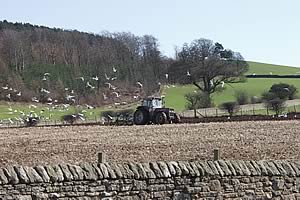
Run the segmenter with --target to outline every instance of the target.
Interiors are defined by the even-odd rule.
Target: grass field
[[[230,101],[235,101],[235,92],[240,91],[246,91],[251,96],[255,96],[260,97],[263,92],[268,90],[274,83],[286,83],[294,85],[300,92],[300,79],[273,78],[263,79],[265,78],[248,78],[246,82],[227,85],[225,83],[224,91],[214,93],[212,96],[214,103],[217,106],[223,102]],[[184,110],[186,102],[184,96],[184,94],[195,91],[196,87],[192,85],[185,85],[183,86],[177,86],[173,87],[165,88],[166,104],[168,106],[173,107],[177,110]]]
[[[218,123],[196,124],[171,124],[159,126],[152,125],[144,126],[87,126],[65,127],[37,127],[18,129],[0,129],[0,166],[16,165],[33,166],[47,164],[67,163],[78,164],[82,162],[97,162],[97,152],[104,152],[107,156],[108,162],[121,162],[132,161],[147,162],[157,160],[201,160],[212,159],[213,155],[212,153],[213,149],[217,148],[221,150],[222,159],[239,160],[286,159],[300,159],[300,139],[299,135],[300,121],[294,120],[292,121],[238,122]]]
[[[269,75],[270,73],[270,72],[274,75],[291,75],[293,74],[300,75],[300,66],[298,67],[294,67],[277,65],[262,63],[248,61],[249,67],[249,71],[245,74],[252,74],[254,73],[258,75],[264,74],[265,75]]]

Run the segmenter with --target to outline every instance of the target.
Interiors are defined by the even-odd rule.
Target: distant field
[[[271,78],[266,79],[262,78],[256,78],[254,79],[248,78],[246,82],[242,83],[237,83],[229,85],[225,85],[225,90],[216,93],[212,95],[215,105],[217,106],[224,102],[228,101],[232,101],[236,98],[234,96],[236,91],[242,90],[248,92],[249,96],[255,96],[260,97],[262,93],[270,88],[272,84],[277,83],[286,83],[291,84],[297,87],[300,92],[300,79]],[[192,85],[185,85],[183,86],[177,86],[173,87],[165,88],[166,104],[167,106],[174,107],[175,109],[180,111],[185,110],[185,106],[186,102],[184,96],[184,94],[195,91],[196,87]]]
[[[300,75],[300,68],[296,67],[285,66],[269,64],[254,62],[248,61],[249,66],[249,70],[246,74],[267,74],[267,75],[271,73],[274,75],[280,75],[295,74]]]

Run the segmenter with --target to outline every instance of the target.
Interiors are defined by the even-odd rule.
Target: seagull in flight
[[[190,71],[187,71],[187,76],[191,76]]]
[[[89,82],[88,80],[87,85],[87,87],[91,87],[89,88],[94,89],[95,87],[96,86],[92,86]]]
[[[117,98],[121,97],[120,96],[120,94],[116,92],[111,92],[116,95]]]
[[[110,80],[110,76],[109,78],[105,72],[105,78],[108,80]]]
[[[142,89],[143,85],[142,83],[138,81],[137,83]]]
[[[79,77],[76,79],[82,79],[80,80],[84,81],[84,77]]]
[[[99,77],[97,76],[91,78],[94,80],[97,81],[99,80]]]
[[[117,70],[114,66],[113,68],[113,72],[116,73],[117,71]]]

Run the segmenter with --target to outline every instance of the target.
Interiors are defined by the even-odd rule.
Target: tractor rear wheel
[[[134,124],[139,125],[144,125],[148,123],[149,119],[149,113],[145,110],[143,109],[139,109],[135,111],[134,116],[134,120],[133,118]]]
[[[167,121],[167,115],[163,112],[158,112],[155,117],[155,123],[158,124],[165,124]]]

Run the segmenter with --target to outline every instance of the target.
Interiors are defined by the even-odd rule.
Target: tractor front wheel
[[[140,109],[138,110],[136,110],[134,114],[134,124],[139,125],[144,125],[148,123],[149,119],[149,114],[146,110]]]
[[[161,124],[159,125],[164,124],[167,122],[167,115],[163,112],[158,112],[155,117],[155,123],[157,124]]]

